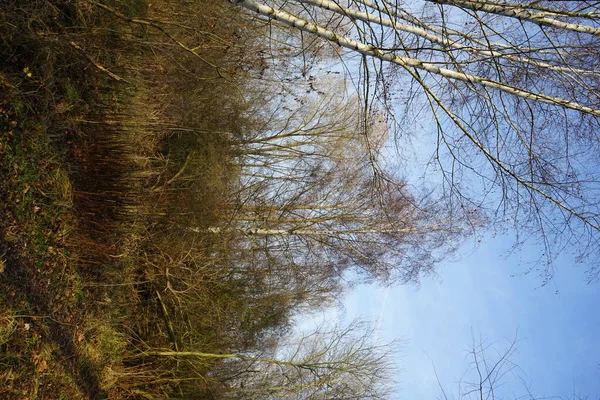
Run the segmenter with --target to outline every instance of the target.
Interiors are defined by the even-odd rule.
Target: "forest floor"
[[[168,69],[169,52],[152,58],[153,48],[163,49],[174,40],[147,17],[149,4],[144,1],[99,3],[92,1],[66,0],[21,4],[10,2],[0,6],[0,234],[0,399],[76,399],[165,398],[174,393],[184,398],[184,383],[201,381],[191,389],[198,398],[214,398],[208,391],[210,381],[197,375],[211,367],[206,363],[197,364],[139,359],[140,347],[177,348],[189,334],[179,330],[169,313],[178,297],[159,294],[170,264],[158,265],[156,258],[167,259],[181,249],[173,245],[172,231],[165,227],[167,214],[183,215],[180,206],[195,198],[208,225],[219,182],[212,182],[212,191],[195,189],[199,195],[166,190],[178,187],[181,174],[202,169],[201,179],[217,179],[228,171],[214,160],[224,157],[218,138],[196,136],[188,141],[170,134],[167,122],[180,110],[173,110],[179,101],[173,93],[187,81]],[[214,13],[206,13],[197,19],[199,26],[216,31]],[[217,84],[205,90],[216,99],[224,89]],[[179,370],[192,368],[197,378],[182,379]],[[219,335],[207,325],[203,341]],[[155,41],[151,47],[140,44],[142,37]],[[221,53],[219,48],[205,57]],[[179,61],[185,70],[186,58]]]
[[[86,299],[81,280],[67,243],[73,219],[71,182],[65,169],[64,156],[52,146],[44,129],[43,115],[27,118],[18,112],[19,99],[11,96],[11,84],[5,80],[1,83],[0,138],[0,231],[2,235],[0,243],[0,267],[2,271],[0,282],[0,342],[2,346],[1,373],[3,398],[95,398],[101,396],[100,379],[96,364],[88,352],[90,350],[84,326]]]

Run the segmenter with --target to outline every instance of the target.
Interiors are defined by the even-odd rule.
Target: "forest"
[[[537,263],[528,267],[544,285],[552,280],[556,255],[567,254],[583,266],[592,285],[599,278],[600,200],[599,144],[600,100],[600,11],[595,1],[427,0],[422,4],[392,0],[199,0],[5,0],[0,3],[0,398],[14,399],[395,399],[395,343],[378,343],[373,324],[358,320],[346,325],[330,323],[303,332],[295,325],[304,316],[339,305],[348,291],[356,284],[417,285],[463,245],[492,230],[516,232],[515,249],[528,240],[542,246]],[[414,128],[424,121],[430,126],[433,152],[420,187],[409,180],[408,143],[425,134]],[[494,399],[507,358],[488,365],[483,348],[472,349],[473,366],[492,370],[461,397]]]

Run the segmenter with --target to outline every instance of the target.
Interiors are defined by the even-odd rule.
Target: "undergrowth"
[[[184,2],[166,2],[150,9],[147,2],[60,0],[56,1],[4,2],[0,9],[0,311],[0,398],[42,399],[191,397],[212,399],[224,386],[211,377],[211,372],[220,362],[143,359],[138,356],[146,347],[219,351],[238,345],[229,334],[235,312],[235,287],[227,283],[227,274],[214,267],[213,249],[227,245],[212,237],[189,233],[189,228],[211,227],[218,219],[236,173],[228,151],[228,136],[221,133],[243,128],[244,102],[239,96],[233,64],[243,51],[229,40],[244,26],[234,27],[222,17],[227,5],[212,0],[202,12]],[[174,40],[195,44],[194,53],[174,45]],[[156,20],[171,22],[168,34]],[[195,29],[184,27],[193,21]]]

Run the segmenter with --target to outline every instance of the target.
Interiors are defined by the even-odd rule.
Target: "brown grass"
[[[244,280],[234,276],[229,248],[233,237],[195,232],[218,224],[230,205],[238,171],[230,149],[230,140],[255,124],[241,86],[251,56],[244,40],[250,41],[257,24],[239,15],[232,19],[233,6],[216,0],[203,1],[203,7],[176,1],[159,3],[149,9],[147,2],[63,0],[48,2],[11,2],[0,10],[0,160],[0,204],[0,349],[0,398],[152,398],[156,397],[215,398],[228,387],[217,378],[222,362],[214,360],[176,360],[139,357],[145,349],[158,348],[220,352],[255,345],[261,332],[267,328],[254,326],[270,306],[256,299],[249,302]]]

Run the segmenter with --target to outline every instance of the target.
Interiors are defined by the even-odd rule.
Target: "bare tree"
[[[537,1],[518,3],[482,0],[433,0],[419,7],[391,0],[349,0],[338,2],[323,0],[269,1],[237,0],[232,1],[273,21],[275,26],[289,26],[346,49],[341,58],[354,54],[361,55],[363,94],[368,101],[380,101],[391,112],[401,107],[398,121],[405,122],[415,110],[429,113],[434,128],[437,147],[432,159],[443,180],[445,193],[455,206],[486,211],[494,223],[512,223],[519,234],[519,240],[532,237],[544,247],[540,272],[545,280],[552,276],[552,261],[557,253],[572,251],[582,262],[600,250],[600,217],[598,159],[598,125],[600,114],[599,36],[597,3],[585,1]],[[323,25],[317,16],[334,13],[347,22],[335,26]],[[596,280],[600,271],[596,263],[588,262],[589,280]]]
[[[496,343],[491,343],[480,339],[479,341],[473,340],[472,348],[468,351],[469,365],[455,389],[456,398],[463,399],[494,399],[503,397],[501,387],[514,379],[520,383],[523,381],[523,371],[515,364],[513,359],[517,350],[517,336],[508,341],[504,349],[498,349]],[[445,399],[448,399],[447,394],[440,385]],[[526,393],[532,398],[529,388],[525,387]]]
[[[198,358],[225,360],[221,368],[222,380],[229,386],[224,398],[247,399],[277,399],[284,398],[307,399],[385,399],[393,390],[393,375],[395,368],[391,360],[395,347],[393,343],[384,345],[373,343],[373,329],[363,322],[355,321],[346,327],[319,328],[313,332],[301,334],[267,353],[247,354],[218,354],[194,351],[147,350],[137,357]]]
[[[231,136],[231,144],[238,162],[241,177],[231,202],[223,208],[222,223],[207,227],[188,226],[186,230],[206,235],[231,236],[230,250],[236,252],[237,261],[232,269],[237,272],[268,269],[273,273],[279,271],[295,287],[314,293],[322,293],[321,287],[333,288],[346,271],[358,272],[366,280],[417,282],[420,276],[431,271],[439,258],[452,252],[455,244],[465,235],[467,223],[462,215],[453,215],[445,210],[442,202],[426,194],[413,195],[403,179],[386,172],[378,163],[379,154],[387,139],[388,126],[374,115],[364,118],[359,110],[358,97],[334,92],[344,81],[329,79],[324,85],[318,80],[309,78],[292,100],[295,104],[290,107],[287,95],[273,98],[257,105],[266,123],[258,125],[252,130]],[[471,214],[469,221],[477,220]]]
[[[529,381],[526,373],[517,363],[515,359],[518,353],[519,340],[516,334],[513,338],[505,340],[502,344],[482,338],[473,339],[471,347],[467,352],[468,365],[456,385],[452,387],[444,387],[434,364],[433,369],[440,390],[439,399],[447,400],[456,399],[473,400],[517,399],[576,399],[588,398],[575,393],[562,397],[558,396],[537,395],[533,385]]]

